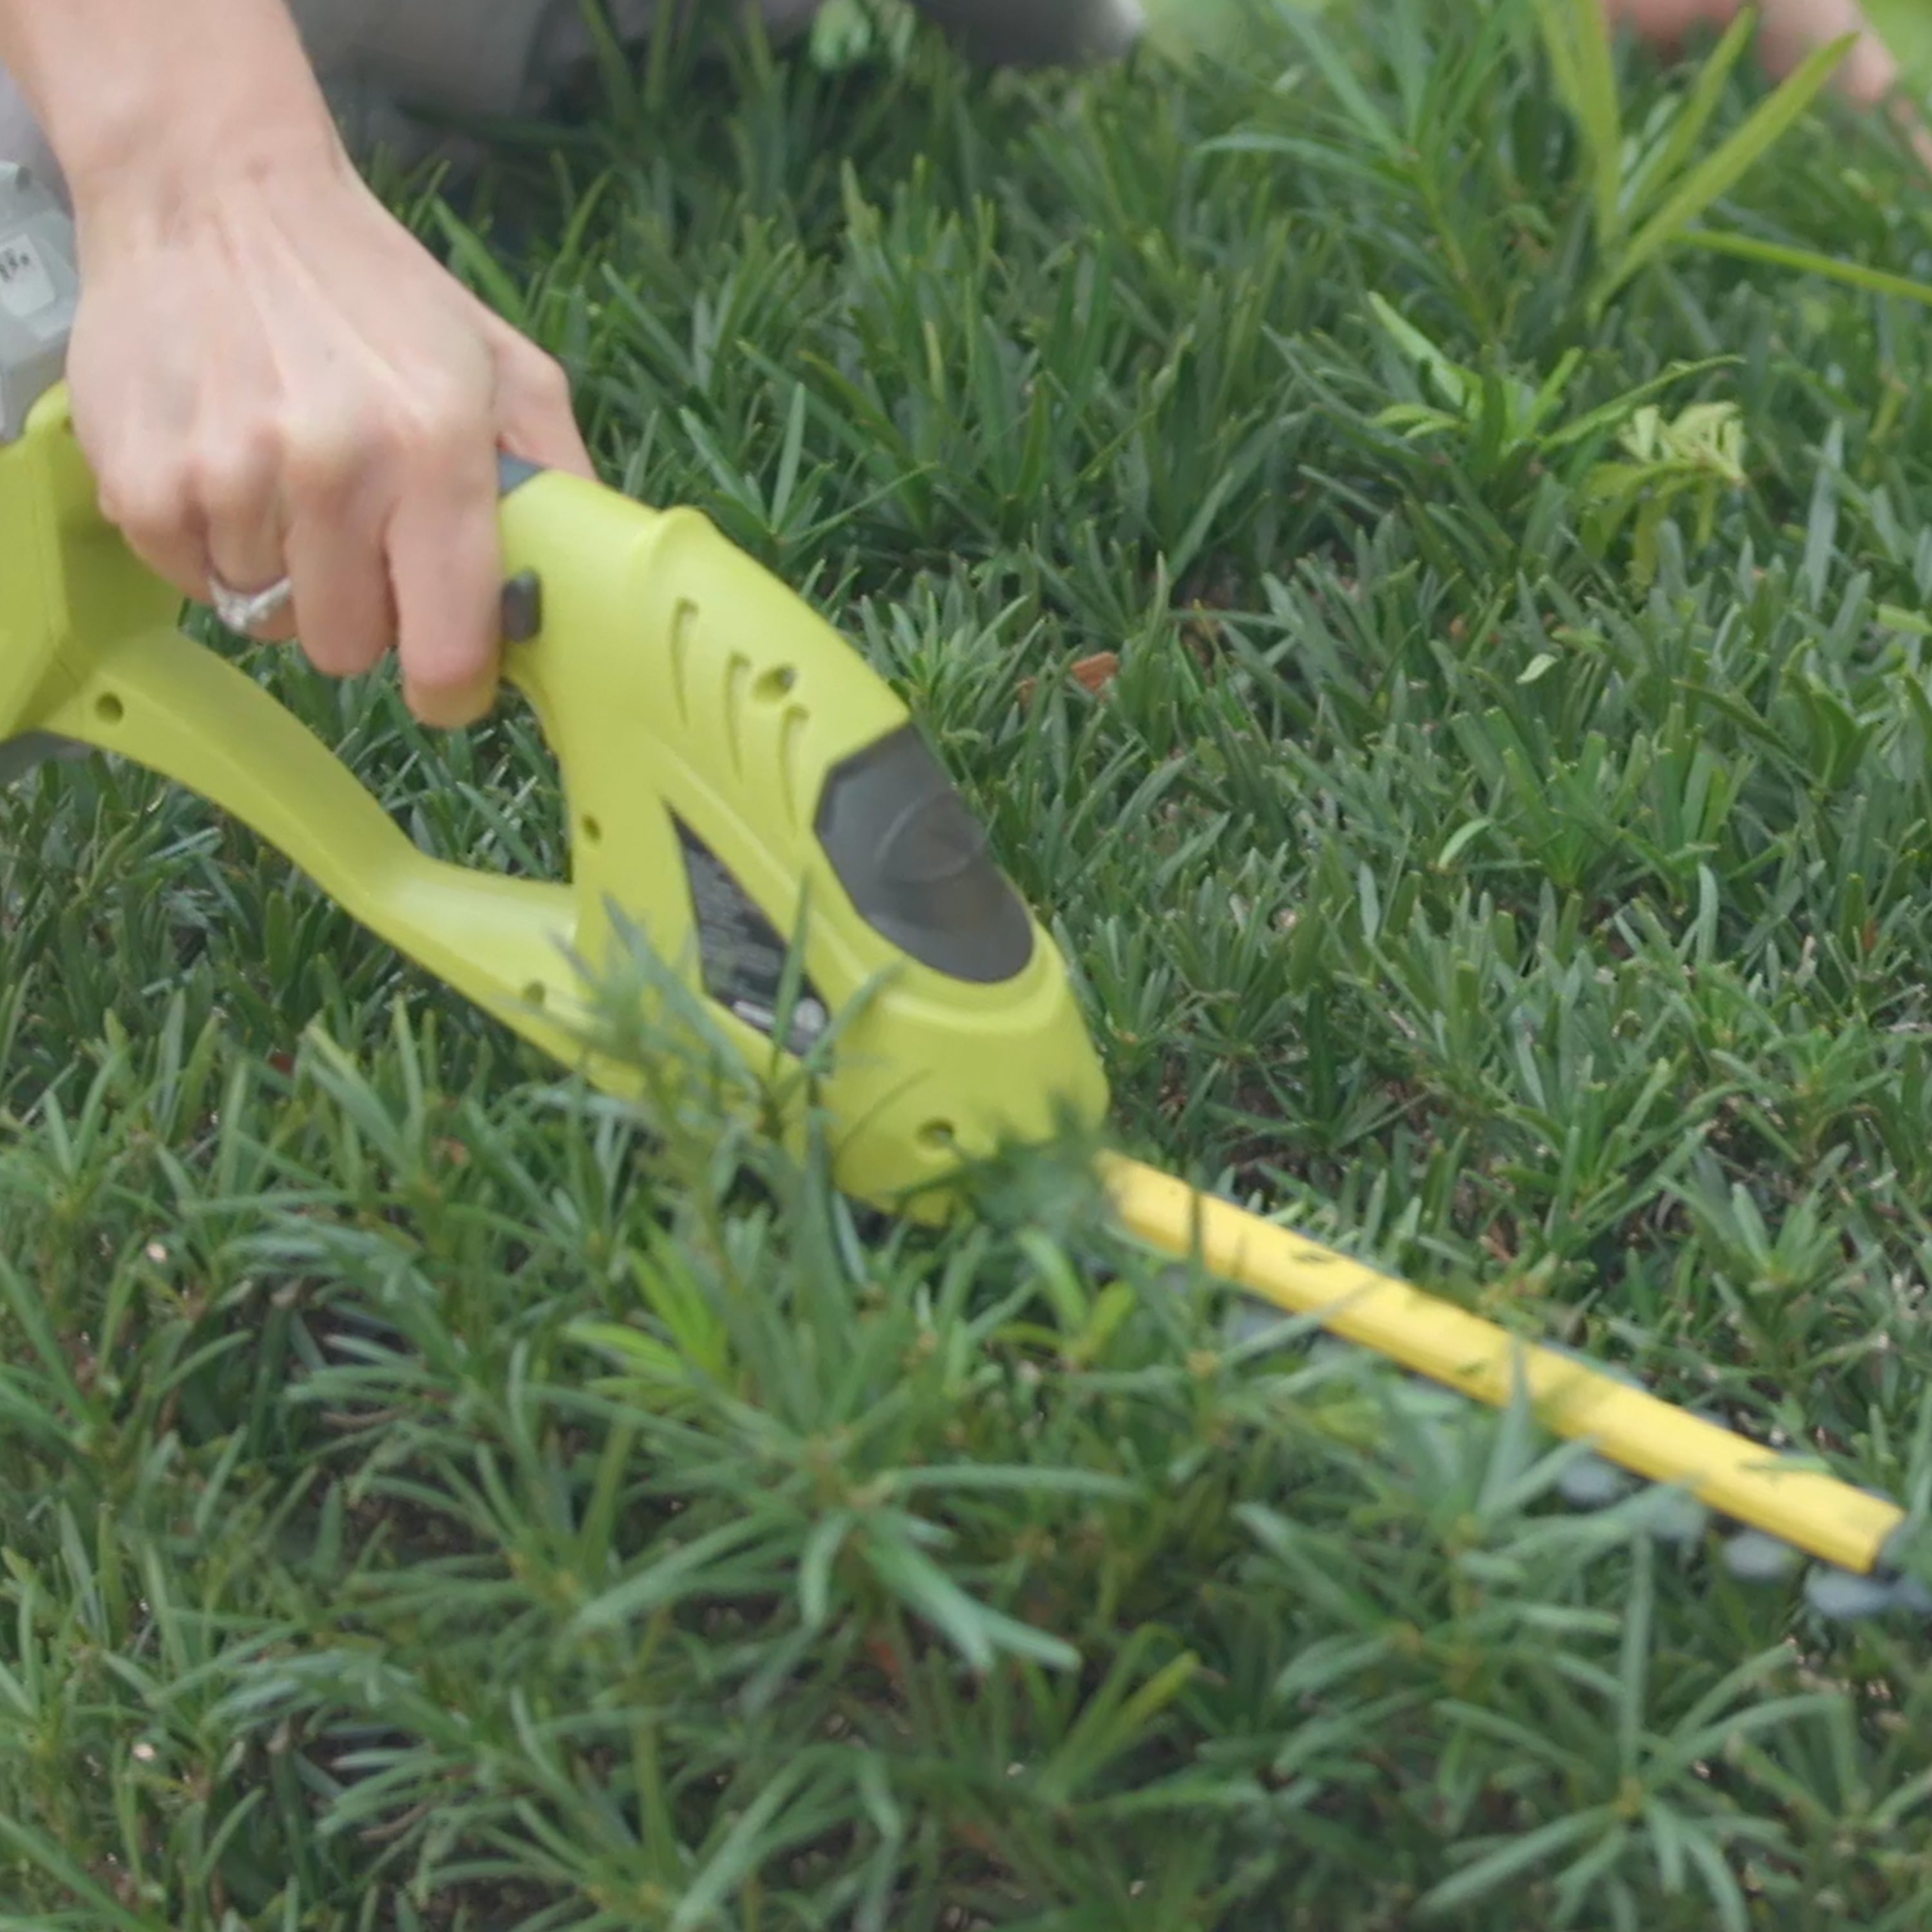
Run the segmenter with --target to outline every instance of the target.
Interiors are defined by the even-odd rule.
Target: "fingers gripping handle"
[[[62,382],[79,301],[77,256],[73,222],[50,188],[18,164],[0,162],[0,449],[22,440],[33,411]],[[526,643],[542,626],[541,586],[526,574],[513,580],[505,589],[502,608],[504,641]],[[538,466],[505,452],[500,456],[500,496],[506,499],[542,472]]]
[[[0,445],[0,740],[41,733],[121,755],[190,789],[255,830],[363,923],[558,1058],[577,1058],[566,1028],[576,992],[567,954],[578,925],[576,896],[568,886],[478,874],[428,857],[326,745],[238,666],[178,632],[178,596],[140,565],[100,514],[93,478],[73,433],[64,392],[58,383],[38,398],[11,446]],[[506,642],[528,642],[542,626],[542,587],[532,572],[506,584],[502,603]],[[506,500],[538,474],[532,466],[505,457],[500,482]],[[538,988],[543,1010],[528,1010]]]
[[[151,599],[142,622],[120,622],[140,606],[121,599],[94,625],[83,601],[70,598],[56,663],[32,724],[40,730],[126,758],[201,796],[280,852],[358,921],[558,1059],[577,1062],[574,1011],[579,998],[568,956],[579,926],[578,896],[567,884],[506,878],[436,860],[427,855],[327,746],[239,667],[176,629],[172,599]],[[130,594],[155,587],[111,542],[98,537],[63,547],[68,574],[122,579]],[[503,595],[506,628],[526,640],[541,621],[541,590],[533,575],[512,580]],[[47,456],[49,471],[80,461],[72,448],[36,452],[38,422],[22,454]],[[506,468],[506,491],[528,479],[527,465]]]
[[[34,406],[62,381],[79,301],[80,286],[73,222],[50,188],[22,166],[0,160],[0,447],[20,440]],[[506,497],[541,473],[540,466],[506,453],[500,457],[500,495]],[[506,604],[506,629],[514,642],[516,629],[532,622],[528,586]]]

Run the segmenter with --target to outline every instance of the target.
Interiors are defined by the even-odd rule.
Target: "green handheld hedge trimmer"
[[[595,1046],[581,966],[594,983],[638,931],[747,1055],[825,1060],[817,1096],[843,1189],[873,1204],[928,1211],[960,1164],[1103,1122],[1108,1092],[1062,958],[988,854],[984,833],[929,752],[904,705],[844,639],[694,511],[653,512],[597,484],[504,460],[505,674],[530,700],[560,766],[572,829],[570,881],[546,884],[473,872],[425,856],[332,753],[245,673],[180,632],[177,595],[140,564],[104,518],[73,428],[62,374],[76,291],[71,233],[56,204],[16,170],[0,170],[0,759],[19,767],[58,750],[90,747],[137,761],[249,824],[365,926],[547,1052],[618,1094],[635,1094],[638,1074]],[[1731,1540],[1734,1568],[1775,1574],[1794,1550],[1815,1560],[1811,1600],[1830,1614],[1932,1607],[1932,1596],[1893,1565],[1905,1514],[1897,1505],[1756,1444],[1559,1350],[1531,1346],[1460,1309],[1128,1159],[1106,1154],[1101,1175],[1119,1223],[1133,1238],[1438,1383],[1499,1407],[1526,1394],[1546,1426],[1639,1478],[1682,1486],[1744,1533]]]

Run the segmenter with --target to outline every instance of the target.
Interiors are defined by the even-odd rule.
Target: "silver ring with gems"
[[[238,635],[249,635],[282,614],[292,600],[292,580],[286,576],[261,591],[250,592],[238,592],[211,572],[208,582],[214,610],[223,624]]]

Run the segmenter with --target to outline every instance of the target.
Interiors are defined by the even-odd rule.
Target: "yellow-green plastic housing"
[[[508,494],[500,508],[506,577],[532,573],[541,585],[541,628],[506,652],[506,676],[528,696],[559,763],[572,819],[572,878],[535,882],[475,872],[427,857],[324,745],[241,670],[178,631],[178,598],[134,558],[101,514],[61,387],[40,401],[21,441],[0,451],[0,739],[49,730],[132,759],[190,788],[249,825],[370,929],[548,1052],[620,1094],[640,1090],[637,1070],[586,1051],[582,960],[595,977],[622,965],[624,922],[695,991],[700,990],[691,892],[671,813],[698,834],[788,940],[842,1028],[814,1099],[832,1135],[838,1184],[856,1198],[902,1207],[970,1159],[1105,1118],[1107,1087],[1058,950],[1035,920],[1031,963],[1004,984],[973,985],[921,965],[861,918],[816,836],[814,818],[827,772],[909,721],[906,708],[842,635],[694,511],[652,512],[610,490],[556,472],[539,474]],[[757,1066],[777,1053],[766,1035],[714,1003],[710,1014]]]

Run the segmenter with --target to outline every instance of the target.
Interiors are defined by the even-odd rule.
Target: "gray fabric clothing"
[[[578,0],[285,0],[345,134],[358,148],[384,142],[413,158],[426,143],[402,109],[406,105],[458,113],[507,114],[532,108],[592,50]],[[65,194],[58,165],[16,82],[0,67],[0,161],[22,164]],[[621,38],[641,39],[648,34],[654,0],[603,0],[606,16]],[[809,23],[819,0],[760,0],[774,34],[784,36]]]
[[[0,68],[0,163],[10,162],[27,167],[31,172],[60,187],[60,172],[31,110],[13,80],[4,68]]]
[[[326,79],[370,82],[398,99],[442,110],[486,114],[512,112],[536,105],[592,47],[578,0],[287,0],[315,68]],[[653,0],[602,0],[605,15],[620,39],[638,40],[649,34]],[[818,0],[758,0],[774,34],[785,38],[809,22]]]
[[[287,0],[313,63],[352,145],[384,142],[408,152],[416,141],[398,104],[452,112],[491,115],[535,109],[591,50],[578,0]],[[1127,49],[1144,23],[1140,0],[914,0],[981,58],[1028,62],[1110,57]],[[60,171],[16,86],[0,68],[0,161],[20,162],[61,188]],[[808,28],[820,0],[758,0],[775,39],[787,39]],[[607,16],[621,38],[640,39],[648,33],[655,0],[603,0]]]

